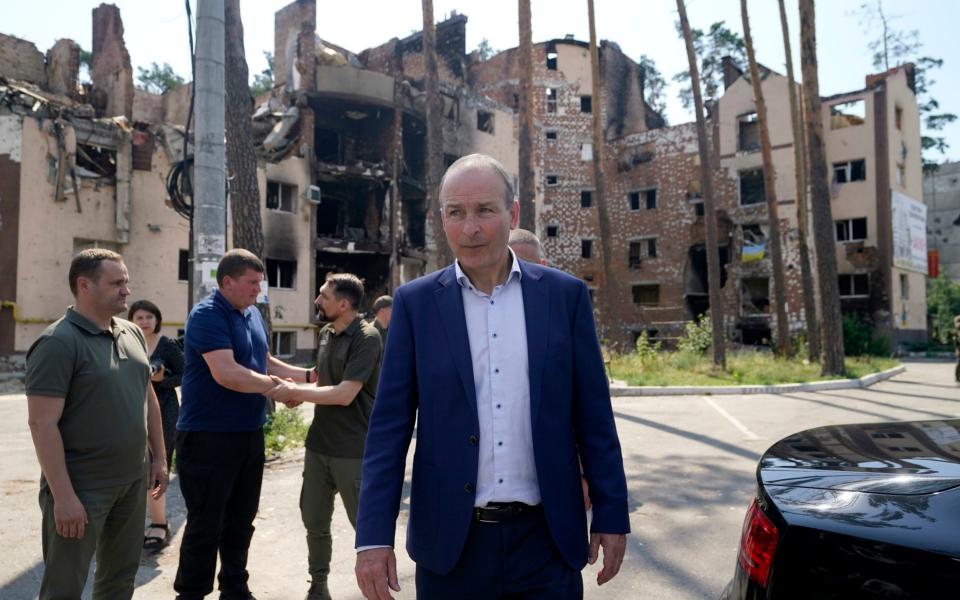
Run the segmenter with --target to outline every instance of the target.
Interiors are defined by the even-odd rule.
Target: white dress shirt
[[[521,281],[522,273],[515,255],[510,249],[512,267],[505,283],[497,286],[489,295],[476,288],[456,261],[455,266],[457,280],[461,288],[473,370],[479,427],[479,458],[475,506],[484,506],[491,502],[520,502],[535,505],[541,501],[534,457],[531,419],[528,352]]]

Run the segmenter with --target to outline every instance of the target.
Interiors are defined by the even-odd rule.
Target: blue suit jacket
[[[478,446],[469,441],[479,430],[472,363],[461,291],[452,265],[399,287],[395,292],[391,324],[365,449],[357,526],[356,546],[393,545],[404,477],[406,452],[416,423],[417,441],[414,455],[407,548],[412,560],[435,573],[448,574],[461,554],[471,522],[478,468]],[[586,562],[588,542],[577,455],[581,458],[593,505],[592,532],[629,533],[628,502],[622,457],[587,289],[583,282],[557,270],[521,261],[521,282],[527,334],[533,447],[544,512],[552,537],[566,561],[579,571]]]

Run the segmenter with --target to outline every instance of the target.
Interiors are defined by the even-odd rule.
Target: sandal
[[[155,523],[151,523],[148,528],[148,532],[151,529],[161,529],[165,531],[163,537],[144,535],[143,550],[155,551],[160,550],[168,544],[170,536],[169,523],[159,524]]]

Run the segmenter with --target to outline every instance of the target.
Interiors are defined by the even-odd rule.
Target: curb
[[[755,394],[778,394],[827,390],[866,388],[878,382],[891,378],[904,372],[906,366],[900,365],[893,368],[856,379],[831,380],[805,383],[768,385],[740,386],[623,386],[614,385],[609,388],[611,397],[689,395],[732,395]]]

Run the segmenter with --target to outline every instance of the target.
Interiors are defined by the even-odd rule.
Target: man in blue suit
[[[356,536],[358,585],[369,600],[386,600],[398,586],[393,545],[409,443],[416,423],[417,439],[413,468],[407,550],[416,563],[417,598],[582,598],[581,568],[597,559],[601,546],[604,554],[598,585],[616,576],[622,562],[629,526],[627,493],[621,453],[587,288],[581,281],[559,271],[518,260],[507,245],[510,230],[517,225],[519,210],[508,173],[494,158],[470,154],[451,165],[440,184],[441,217],[447,241],[457,259],[453,265],[406,284],[395,291],[391,327],[365,449]],[[593,508],[588,541],[578,453],[590,491]]]

